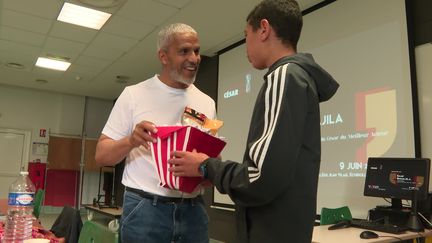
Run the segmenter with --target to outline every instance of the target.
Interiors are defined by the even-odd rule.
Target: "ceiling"
[[[160,27],[170,23],[179,22],[188,24],[195,28],[199,34],[202,55],[213,56],[218,51],[242,39],[245,19],[249,11],[261,0],[73,0],[69,1],[53,0],[0,0],[0,84],[10,85],[77,95],[108,99],[114,99],[119,95],[125,86],[137,83],[152,76],[161,69],[156,53],[156,35]],[[99,31],[62,22],[56,20],[64,2],[68,2],[111,13],[111,17]],[[69,58],[72,64],[66,72],[40,68],[35,66],[38,56],[52,56]],[[322,0],[299,0],[300,5],[303,10],[312,6]]]

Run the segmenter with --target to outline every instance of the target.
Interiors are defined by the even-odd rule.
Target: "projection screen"
[[[382,199],[363,196],[365,170],[368,157],[376,156],[415,157],[410,65],[405,0],[338,0],[305,15],[302,35],[299,42],[298,51],[311,53],[319,64],[325,68],[340,84],[340,88],[336,96],[328,102],[321,104],[321,136],[322,148],[320,176],[319,180],[317,214],[324,207],[337,207],[349,205],[354,217],[365,217],[368,210],[386,202]],[[219,55],[218,102],[218,117],[225,122],[219,133],[229,142],[222,154],[223,159],[242,162],[250,119],[256,96],[263,82],[263,76],[266,70],[259,71],[252,68],[246,57],[245,45],[242,44]],[[232,201],[226,195],[222,195],[215,190],[214,205],[232,205]]]

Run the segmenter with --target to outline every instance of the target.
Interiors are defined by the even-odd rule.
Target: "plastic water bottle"
[[[21,242],[32,237],[33,208],[33,201],[35,193],[35,187],[31,180],[30,180],[28,176],[28,172],[21,171],[19,177],[13,182],[9,188],[8,205],[8,210],[7,214],[3,242],[5,243],[16,242]]]

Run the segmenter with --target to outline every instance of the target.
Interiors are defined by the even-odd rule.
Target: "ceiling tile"
[[[58,38],[48,37],[44,47],[43,50],[46,54],[51,54],[57,56],[66,57],[73,59],[77,58],[79,54],[83,51],[86,46],[85,44]]]
[[[125,54],[125,51],[117,49],[109,49],[99,46],[93,46],[95,47],[87,48],[82,54],[84,55],[97,58],[104,59],[108,61],[113,62],[118,58]]]
[[[53,0],[38,0],[34,1],[22,0],[3,0],[3,8],[8,9],[14,10],[18,12],[26,13],[32,15],[37,16],[48,19],[56,19],[59,13],[62,6],[63,1]]]
[[[38,56],[41,51],[41,49],[33,46],[28,45],[15,42],[8,41],[4,40],[0,40],[0,49],[3,56],[4,51],[5,52],[14,52],[18,54],[16,55],[23,54],[33,55]]]
[[[156,26],[146,23],[144,23],[118,16],[112,16],[108,22],[102,29],[103,32],[105,32],[123,36],[137,40],[140,40],[149,34],[152,30],[156,28]]]
[[[50,34],[50,36],[71,40],[84,43],[89,43],[95,37],[98,32],[99,31],[87,28],[86,28],[79,26],[66,23],[58,21],[56,21],[53,25],[53,27],[49,34]]]
[[[31,63],[32,66],[36,61],[38,56],[38,52],[31,54],[33,53],[18,53],[14,51],[6,49],[2,50],[1,46],[0,48],[2,55],[0,55],[0,60],[6,61],[9,60],[13,59],[20,60],[30,63]]]
[[[43,44],[45,40],[45,35],[40,34],[28,31],[25,31],[5,26],[0,26],[0,39],[6,40],[28,44],[34,46],[41,47]]]
[[[129,0],[67,0],[67,2],[77,5],[81,6],[86,7],[100,11],[113,14],[114,13],[126,2]]]
[[[132,47],[138,42],[131,39],[118,36],[101,32],[94,40],[83,53],[83,55],[112,59],[117,58],[124,54]]]
[[[3,79],[2,80],[2,85],[3,83],[16,86],[28,87],[29,82],[30,82],[32,75],[30,71],[25,71],[4,67],[0,67],[0,72],[2,75]],[[6,78],[3,77],[8,77]]]
[[[78,65],[74,64],[69,67],[68,72],[75,73],[89,77],[93,77],[98,74],[104,69],[102,68],[91,67],[85,66],[80,66]]]
[[[170,0],[156,0],[156,1],[173,7],[180,8],[184,7],[184,6],[190,2],[190,0],[178,0],[174,1]]]
[[[48,81],[52,81],[58,79],[65,74],[63,73],[65,72],[61,71],[34,66],[32,73],[34,76],[34,80],[39,79],[45,79]]]
[[[110,47],[111,48],[125,50],[129,49],[137,43],[137,41],[132,39],[114,35],[101,32],[90,45],[91,46],[98,46],[107,48],[108,51]]]
[[[48,33],[52,23],[52,20],[48,20],[44,18],[34,16],[27,14],[20,13],[5,9],[2,12],[1,20],[0,21],[2,25],[9,26],[21,29],[30,31],[44,34]]]
[[[73,82],[77,83],[80,82],[84,82],[86,83],[91,81],[97,74],[98,73],[85,73],[75,72],[75,71],[72,66],[68,70],[62,77],[62,79],[67,80],[69,81],[67,82]]]
[[[117,15],[128,18],[133,19],[154,25],[159,25],[178,11],[178,9],[173,7],[168,6],[151,0],[129,0],[117,13]]]
[[[9,63],[17,63],[23,65],[24,68],[22,69],[14,69],[19,71],[26,70],[28,71],[32,69],[36,61],[36,57],[35,56],[20,54],[22,55],[18,55],[15,53],[11,52],[1,51],[2,55],[1,55],[0,59],[3,63],[3,65]],[[15,68],[10,68],[13,69]]]
[[[103,59],[101,59],[82,55],[78,57],[73,63],[80,66],[94,67],[99,68],[104,68],[110,65],[113,62]]]

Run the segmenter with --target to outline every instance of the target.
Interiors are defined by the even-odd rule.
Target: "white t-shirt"
[[[209,119],[216,119],[215,101],[199,90],[194,85],[190,85],[187,89],[178,89],[170,87],[165,84],[156,76],[135,85],[126,87],[116,102],[102,133],[114,140],[118,140],[130,135],[137,124],[144,120],[152,122],[157,126],[166,125],[180,125],[182,115],[186,106],[206,115]],[[159,186],[159,180],[156,165],[152,160],[151,151],[140,146],[131,150],[126,159],[125,168],[123,173],[122,182],[125,186],[140,189],[147,192],[159,195],[173,197],[194,197],[201,192],[198,190],[191,194],[169,189]]]

